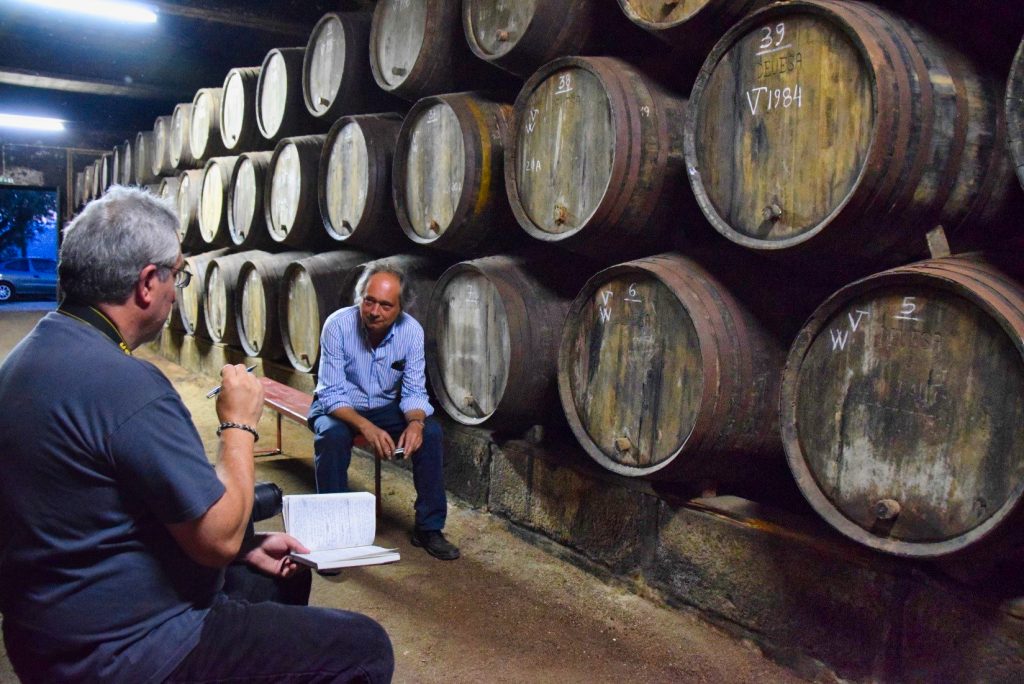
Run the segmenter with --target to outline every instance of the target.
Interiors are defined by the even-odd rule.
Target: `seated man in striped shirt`
[[[318,493],[348,491],[347,475],[354,436],[360,433],[380,458],[411,457],[416,491],[414,543],[441,560],[458,559],[459,551],[442,533],[446,518],[446,499],[443,468],[442,431],[436,421],[427,419],[433,412],[425,388],[424,333],[420,324],[402,310],[408,305],[405,274],[396,267],[377,263],[366,269],[356,285],[357,304],[334,312],[327,318],[322,333],[318,383],[307,422],[314,433],[315,473]]]

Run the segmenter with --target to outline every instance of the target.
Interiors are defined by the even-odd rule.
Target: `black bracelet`
[[[220,437],[223,430],[233,428],[243,430],[250,433],[254,438],[254,442],[259,441],[259,436],[255,428],[249,425],[231,422],[221,422],[216,432],[217,436]]]

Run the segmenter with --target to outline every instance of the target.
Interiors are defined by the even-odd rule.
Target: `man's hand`
[[[256,535],[251,548],[245,552],[242,558],[246,563],[267,575],[284,578],[289,577],[305,568],[288,557],[291,552],[304,553],[309,553],[309,549],[293,537],[283,533],[267,533]]]
[[[400,436],[398,446],[404,448],[404,457],[411,458],[416,451],[422,446],[423,440],[423,429],[424,425],[421,418],[407,424],[406,428]]]
[[[373,449],[377,456],[383,460],[390,460],[395,449],[395,444],[391,437],[387,432],[368,421],[363,421],[366,423],[360,427],[360,432],[366,440],[369,447]]]
[[[254,375],[247,372],[245,365],[226,365],[221,369],[222,389],[217,398],[216,411],[221,422],[234,422],[254,426],[259,422],[262,413],[264,394],[263,386]]]

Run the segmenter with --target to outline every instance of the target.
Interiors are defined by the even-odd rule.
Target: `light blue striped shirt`
[[[322,330],[318,380],[316,391],[319,402],[326,414],[342,407],[352,407],[359,412],[379,408],[398,400],[403,413],[416,409],[423,410],[428,417],[433,413],[425,388],[424,332],[421,325],[413,318],[402,311],[380,344],[374,349],[370,344],[361,323],[358,306],[349,306],[334,312],[327,319]]]

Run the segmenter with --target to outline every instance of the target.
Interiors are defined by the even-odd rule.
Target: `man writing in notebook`
[[[60,252],[59,279],[65,297],[57,311],[46,315],[0,366],[0,596],[5,646],[17,674],[24,682],[307,681],[316,672],[319,681],[390,681],[394,658],[386,632],[373,620],[358,614],[266,600],[288,598],[303,605],[309,597],[308,573],[298,575],[288,553],[307,550],[288,534],[248,535],[254,490],[253,446],[262,406],[262,385],[241,366],[225,366],[215,409],[220,420],[217,464],[211,467],[189,413],[171,383],[156,367],[131,353],[159,333],[180,288],[188,285],[173,209],[143,190],[114,187],[102,198],[90,203],[66,230]],[[296,580],[305,581],[298,590],[275,590]]]
[[[442,560],[458,559],[460,551],[443,536],[447,505],[444,484],[442,430],[430,416],[433,411],[425,390],[424,337],[422,326],[405,312],[409,302],[406,274],[396,267],[378,263],[366,269],[356,286],[357,305],[340,309],[327,318],[322,331],[318,382],[308,421],[314,435],[316,485],[319,493],[347,491],[352,446],[355,435],[362,435],[376,455],[384,460],[396,457],[411,458],[416,492],[413,544]]]

